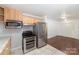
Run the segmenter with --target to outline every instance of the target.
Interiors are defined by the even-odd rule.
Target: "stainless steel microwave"
[[[5,28],[12,28],[10,29],[15,28],[22,28],[23,26],[23,22],[21,21],[13,20],[9,20],[5,22]]]

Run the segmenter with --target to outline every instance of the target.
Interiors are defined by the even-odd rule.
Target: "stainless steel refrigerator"
[[[46,45],[47,43],[47,27],[45,22],[40,22],[36,24],[35,24],[33,28],[34,32],[36,35],[36,47],[39,48],[40,48]]]

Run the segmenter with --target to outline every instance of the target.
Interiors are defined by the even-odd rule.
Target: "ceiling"
[[[58,20],[58,21],[61,20],[61,16],[64,12],[68,15],[71,15],[67,18],[72,19],[79,19],[79,5],[77,4],[5,4],[0,6],[6,6],[13,7],[17,9],[19,9],[24,13],[26,13],[38,16],[40,17],[47,16],[48,18]]]

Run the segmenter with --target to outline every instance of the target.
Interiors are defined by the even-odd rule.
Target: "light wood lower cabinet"
[[[9,40],[4,47],[1,53],[1,55],[11,55],[11,40]]]

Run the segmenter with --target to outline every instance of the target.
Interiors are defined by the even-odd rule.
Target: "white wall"
[[[60,22],[56,21],[52,19],[46,19],[45,22],[47,23],[48,29],[48,38],[55,37],[53,36],[59,35],[64,36],[71,37],[79,39],[79,20],[77,19],[76,21],[76,19],[71,21],[70,23],[66,23],[62,21]]]
[[[76,20],[71,20],[73,21],[69,23],[61,22],[61,27],[60,25],[61,31],[59,28],[59,35],[61,35],[71,37],[79,39],[79,20],[74,19]]]
[[[47,19],[49,18],[45,19],[46,24],[47,22],[47,26],[48,32],[47,30],[48,34],[48,38],[54,37],[54,36],[58,35],[58,30],[59,32],[58,28],[59,29],[61,23],[56,21],[52,19]]]

